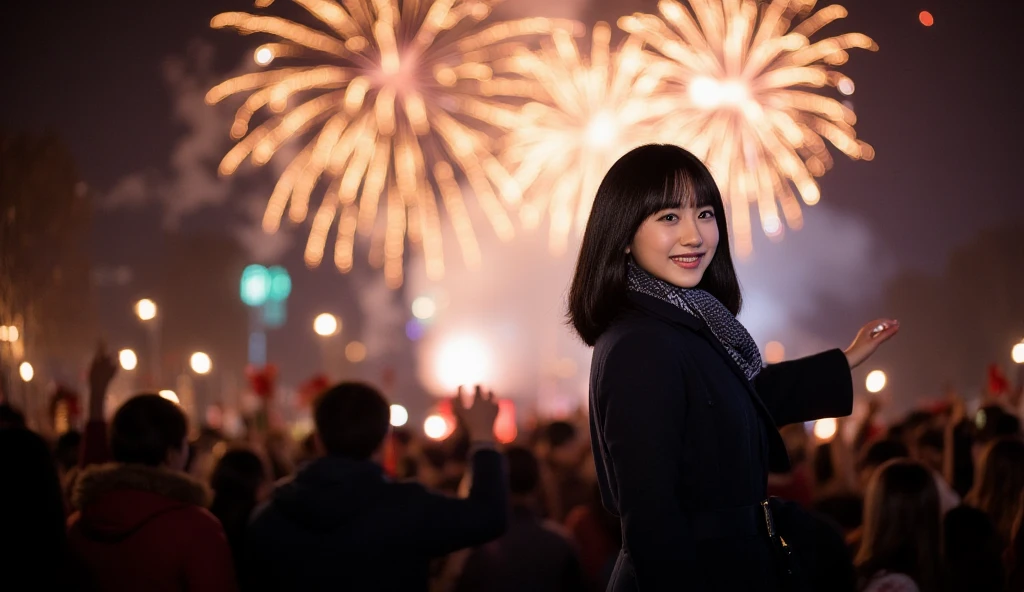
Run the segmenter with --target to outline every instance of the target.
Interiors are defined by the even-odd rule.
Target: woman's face
[[[719,240],[719,233],[713,206],[699,207],[681,207],[662,210],[648,217],[641,225],[634,236],[629,251],[638,265],[653,276],[679,287],[690,288],[697,286],[715,254]]]

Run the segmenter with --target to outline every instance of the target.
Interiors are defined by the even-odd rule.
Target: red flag
[[[988,396],[996,398],[1005,395],[1009,390],[1009,383],[1001,368],[996,364],[991,364],[988,369]]]

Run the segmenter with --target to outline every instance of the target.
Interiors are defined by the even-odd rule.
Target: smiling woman
[[[862,362],[899,329],[894,321],[878,320],[865,325],[850,348],[765,367],[752,337],[736,318],[742,298],[732,261],[722,197],[707,168],[693,154],[673,145],[648,145],[629,152],[611,167],[597,191],[569,292],[569,317],[578,335],[594,349],[590,380],[590,417],[593,448],[603,503],[623,521],[623,544],[608,590],[664,589],[671,581],[688,589],[796,590],[788,547],[779,536],[767,497],[767,470],[785,471],[790,464],[777,425],[848,415],[852,408],[851,368]]]

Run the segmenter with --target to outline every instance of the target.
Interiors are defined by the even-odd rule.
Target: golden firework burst
[[[480,83],[483,93],[506,92],[504,76],[510,74],[532,83],[526,96],[532,99],[522,107],[518,122],[504,140],[503,159],[524,191],[529,188],[520,211],[521,220],[527,228],[538,225],[545,211],[549,217],[549,247],[554,254],[564,253],[571,230],[581,231],[589,215],[598,183],[616,159],[629,150],[657,138],[657,124],[678,105],[669,97],[656,98],[651,95],[659,86],[665,62],[643,51],[641,39],[631,36],[613,53],[610,48],[611,31],[607,24],[599,23],[593,28],[589,56],[583,56],[569,32],[557,29],[536,53],[521,49],[515,55],[495,63],[495,70],[503,78]]]
[[[794,230],[802,225],[801,206],[796,194],[808,205],[819,202],[821,192],[813,177],[821,176],[833,163],[826,141],[851,158],[870,160],[875,155],[872,147],[856,138],[854,110],[839,101],[811,90],[833,85],[846,96],[855,90],[852,80],[834,69],[847,61],[849,48],[877,50],[876,44],[862,33],[846,33],[812,42],[808,39],[827,25],[848,15],[846,9],[835,4],[814,12],[815,0],[777,0],[760,4],[755,0],[690,0],[689,8],[673,0],[661,0],[658,5],[660,15],[637,14],[618,20],[621,29],[640,38],[673,65],[660,91],[678,99],[678,108],[669,116],[661,140],[685,146],[707,163],[727,199],[738,255],[748,255],[752,249],[750,204],[757,204],[762,229],[770,238],[782,237],[783,219]]]
[[[267,205],[263,225],[267,232],[277,231],[286,210],[293,223],[306,220],[311,196],[322,185],[327,189],[314,216],[304,256],[309,266],[321,263],[331,227],[338,223],[333,260],[344,273],[352,268],[356,232],[371,237],[370,263],[383,266],[387,283],[394,288],[402,284],[405,240],[422,244],[427,275],[434,280],[445,272],[438,201],[444,206],[467,265],[478,266],[481,255],[459,180],[468,182],[477,203],[500,238],[511,239],[514,230],[506,209],[522,199],[517,183],[493,155],[489,132],[514,126],[516,114],[506,105],[474,95],[472,82],[491,78],[490,60],[513,51],[510,41],[519,36],[546,33],[573,23],[537,18],[483,25],[497,0],[292,0],[316,19],[316,28],[283,17],[234,12],[219,14],[210,22],[213,28],[234,28],[243,34],[264,33],[277,38],[256,48],[253,58],[264,70],[234,77],[212,88],[205,99],[212,105],[236,93],[250,93],[237,112],[230,134],[238,141],[220,163],[220,174],[231,175],[247,157],[256,165],[266,164],[287,142],[304,142],[280,176]],[[274,0],[257,0],[256,7],[268,7]],[[251,125],[255,116],[264,119],[257,127]]]

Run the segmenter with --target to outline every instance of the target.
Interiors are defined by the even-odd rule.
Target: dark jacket
[[[509,529],[502,537],[472,551],[463,566],[461,575],[455,588],[455,592],[585,592],[585,585],[578,552],[567,531],[562,531],[556,524],[543,522],[531,509],[523,507],[513,507]]]
[[[608,590],[772,590],[778,588],[777,569],[773,548],[765,533],[738,527],[756,524],[726,520],[766,499],[768,470],[785,471],[789,460],[776,426],[822,418],[848,415],[852,408],[852,381],[846,357],[838,350],[766,367],[751,385],[703,321],[662,300],[630,292],[627,309],[596,342],[591,372],[591,423],[594,452],[603,501],[622,521],[624,544]],[[716,517],[723,517],[722,528],[714,528]]]
[[[76,485],[74,504],[81,509],[69,518],[68,540],[73,551],[80,559],[99,591],[231,591],[236,589],[235,578],[230,549],[219,521],[203,507],[207,503],[208,495],[204,487],[184,474],[157,468],[123,464],[109,464],[90,467],[84,470]]]
[[[472,457],[472,486],[468,499],[458,499],[430,492],[418,484],[390,482],[377,463],[332,457],[319,458],[300,470],[293,480],[277,488],[270,501],[256,511],[249,530],[245,564],[241,578],[244,590],[347,590],[404,591],[427,590],[429,559],[497,538],[505,531],[507,520],[507,480],[503,457],[495,450],[479,450]]]

